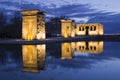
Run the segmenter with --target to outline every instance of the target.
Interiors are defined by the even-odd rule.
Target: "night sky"
[[[13,16],[13,13],[16,11],[28,10],[35,9],[39,9],[40,11],[44,11],[48,14],[46,14],[46,18],[55,17],[63,16],[67,16],[69,19],[73,19],[77,22],[75,23],[102,23],[104,25],[105,33],[107,34],[112,33],[116,34],[120,33],[120,4],[119,6],[120,0],[0,0],[0,11],[2,11],[6,13],[6,15],[11,16]]]

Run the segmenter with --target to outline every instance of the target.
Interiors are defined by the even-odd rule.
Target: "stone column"
[[[45,39],[46,38],[45,29],[45,13],[43,12],[39,12],[37,16],[37,39]]]
[[[64,38],[73,37],[75,36],[74,23],[74,21],[72,20],[61,20],[61,34]]]
[[[40,40],[41,39],[45,39],[46,38],[45,33],[45,20],[44,15],[45,17],[44,13],[45,14],[44,12],[39,12],[39,10],[26,10],[28,11],[23,11],[21,12],[22,16],[22,39],[28,40],[39,39]]]

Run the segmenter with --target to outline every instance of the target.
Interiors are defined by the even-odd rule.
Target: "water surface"
[[[87,42],[83,41],[81,42],[72,42],[53,44],[48,44],[28,45],[0,45],[0,79],[3,80],[81,80],[106,80],[120,80],[120,75],[119,77],[120,71],[120,43],[118,42],[112,42],[94,41]]]

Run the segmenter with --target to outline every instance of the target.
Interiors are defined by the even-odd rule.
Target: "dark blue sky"
[[[51,17],[62,16],[66,16],[70,19],[74,19],[76,22],[77,23],[100,23],[104,24],[105,32],[106,33],[120,33],[120,26],[119,28],[120,22],[120,4],[119,6],[120,1],[118,0],[86,0],[0,0],[0,11],[4,11],[7,15],[12,16],[13,14],[13,12],[18,11],[32,9],[40,9],[38,10],[47,12],[46,16],[48,17],[46,18]]]

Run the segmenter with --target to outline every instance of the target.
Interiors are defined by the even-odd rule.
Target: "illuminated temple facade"
[[[87,24],[76,24],[76,28],[74,25],[74,20],[61,20],[61,36],[65,38],[78,36],[82,36],[83,34],[83,36],[90,35],[88,36],[93,35],[103,35],[104,33],[103,25],[99,23]]]
[[[20,12],[22,13],[22,39],[29,40],[38,39],[36,40],[45,39],[46,38],[45,29],[45,16],[44,18],[45,14],[44,12],[39,12],[39,10],[27,10],[29,11],[24,11]]]
[[[76,27],[76,35],[79,35],[77,36],[82,35],[103,35],[103,31],[104,33],[103,29],[103,25],[98,23],[93,23],[95,24],[77,24]]]
[[[34,40],[34,39],[38,40],[45,39],[46,37],[45,21],[45,12],[41,12],[38,10],[29,10],[27,11],[23,11],[21,12],[22,16],[22,39],[29,40]],[[77,36],[94,35],[103,35],[104,33],[103,25],[98,23],[88,24],[76,24],[76,27],[75,24],[74,20],[68,20],[62,19],[61,22],[61,36],[65,38],[73,37]]]
[[[75,33],[74,24],[74,20],[61,20],[61,36],[65,38],[70,37],[75,37]]]

